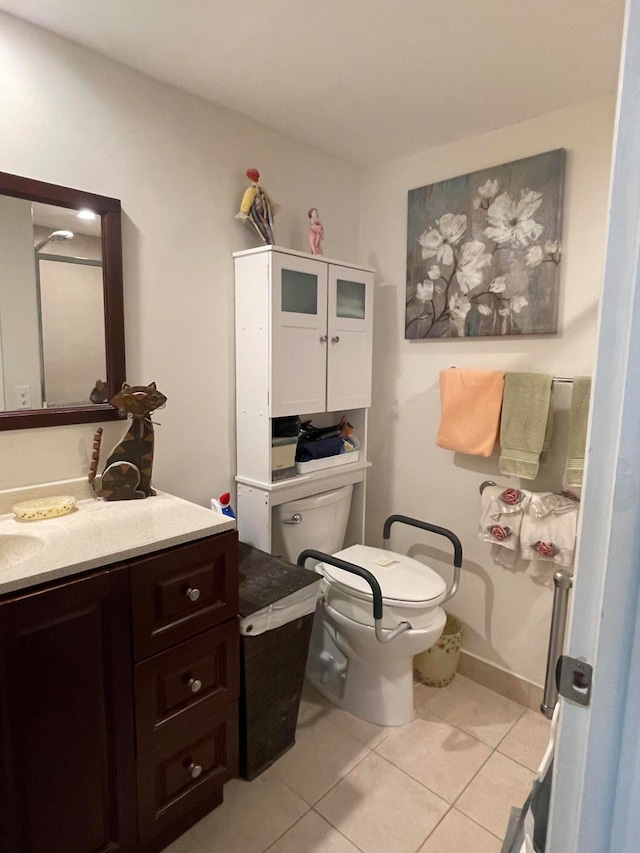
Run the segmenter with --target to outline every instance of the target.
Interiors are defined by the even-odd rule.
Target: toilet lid
[[[425,602],[436,602],[444,597],[447,587],[445,582],[435,571],[416,560],[394,552],[363,545],[355,545],[336,553],[336,557],[366,569],[376,577],[380,585],[384,601],[401,602],[409,606],[416,606]],[[359,597],[372,598],[371,588],[367,581],[359,576],[326,563],[321,563],[321,570],[328,581]],[[391,561],[386,565],[381,565],[382,561]]]

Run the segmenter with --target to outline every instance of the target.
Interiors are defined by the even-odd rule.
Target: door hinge
[[[593,667],[585,661],[565,655],[561,655],[558,660],[556,671],[556,682],[559,694],[564,698],[589,707],[591,694],[593,674]]]

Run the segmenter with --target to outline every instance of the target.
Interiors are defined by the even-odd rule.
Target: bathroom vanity
[[[237,774],[239,669],[237,536],[233,520],[165,494],[146,500],[121,502],[81,501],[73,514],[30,524],[0,514],[0,849],[5,853],[90,853],[94,851],[157,851],[222,801],[224,782]]]
[[[367,413],[371,398],[374,271],[367,267],[269,245],[234,253],[235,273],[237,462],[237,497],[238,527],[241,540],[269,553],[273,550],[273,510],[282,504],[353,484],[353,496],[345,543],[363,543],[367,457]],[[347,453],[338,457],[344,464],[276,481],[272,476],[272,419],[297,415],[319,427],[335,424],[345,415],[361,443],[357,461],[350,461]]]

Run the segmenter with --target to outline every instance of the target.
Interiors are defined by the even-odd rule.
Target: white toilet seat
[[[418,561],[397,553],[362,545],[355,545],[341,551],[333,556],[366,569],[372,573],[380,585],[383,599],[383,615],[382,628],[393,629],[402,621],[409,622],[414,629],[429,629],[439,618],[439,605],[446,596],[446,583],[436,572]],[[362,625],[373,626],[373,597],[370,585],[361,577],[323,562],[317,568],[324,576],[323,589],[326,602],[335,610],[349,619]],[[380,565],[381,561],[389,565]]]

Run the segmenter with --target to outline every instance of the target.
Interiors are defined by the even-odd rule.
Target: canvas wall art
[[[409,191],[405,339],[545,334],[558,332],[558,316],[562,215],[566,150],[559,149],[415,189]]]

